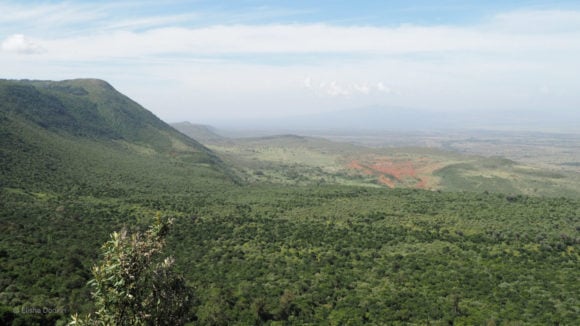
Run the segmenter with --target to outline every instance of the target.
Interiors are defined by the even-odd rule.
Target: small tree
[[[163,259],[158,258],[164,245],[164,239],[168,232],[172,221],[163,221],[158,213],[156,221],[147,232],[129,235],[125,229],[120,232],[115,232],[111,235],[111,239],[102,246],[103,258],[100,263],[94,266],[92,270],[93,278],[89,283],[93,289],[92,295],[95,301],[96,312],[83,318],[73,314],[71,325],[180,325],[186,323],[192,300],[192,291],[186,284],[184,278],[173,272],[174,259],[170,257]]]

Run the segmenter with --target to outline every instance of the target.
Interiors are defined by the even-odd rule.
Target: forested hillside
[[[233,175],[234,166],[228,166],[207,148],[179,133],[101,81],[88,80],[61,82],[0,82],[0,310],[0,324],[28,325],[65,323],[73,312],[89,313],[94,307],[87,282],[91,277],[91,268],[99,259],[99,249],[113,231],[125,227],[130,231],[145,230],[156,214],[177,218],[165,250],[175,257],[177,267],[193,289],[194,295],[187,317],[194,325],[285,325],[308,324],[341,325],[398,325],[413,324],[458,325],[491,324],[572,325],[580,323],[580,201],[561,197],[548,198],[485,192],[448,192],[325,183],[276,183],[244,182]]]
[[[59,192],[72,188],[76,191],[98,188],[103,192],[120,191],[131,183],[142,182],[143,186],[176,181],[158,176],[157,169],[165,169],[169,174],[178,173],[177,179],[197,180],[204,175],[222,175],[227,179],[228,170],[212,152],[197,142],[180,133],[128,98],[119,93],[104,81],[87,79],[58,82],[24,81],[0,81],[0,167],[0,179],[3,186],[25,189],[48,189]]]

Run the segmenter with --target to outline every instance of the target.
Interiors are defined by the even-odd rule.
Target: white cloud
[[[560,53],[574,51],[574,56],[580,52],[580,11],[549,10],[545,11],[517,11],[497,14],[484,23],[470,26],[427,26],[405,25],[397,27],[350,26],[338,26],[321,23],[306,24],[228,25],[213,25],[195,28],[176,26],[187,21],[203,21],[203,14],[195,13],[140,16],[129,19],[114,14],[117,8],[130,8],[136,4],[128,2],[120,2],[103,5],[66,3],[29,6],[18,4],[0,4],[0,12],[10,12],[0,23],[0,32],[11,33],[10,26],[18,26],[19,32],[43,38],[43,44],[57,59],[82,61],[112,58],[140,58],[163,55],[198,56],[272,54],[292,54],[387,55],[473,53],[484,55],[498,55],[519,53],[528,55],[533,52]],[[56,36],[50,30],[61,31]]]
[[[47,46],[74,50],[76,56],[86,60],[92,57],[113,57],[147,56],[163,54],[198,55],[273,54],[323,54],[332,53],[348,55],[396,55],[420,53],[440,53],[463,52],[499,54],[517,51],[545,51],[549,45],[549,51],[580,51],[580,31],[556,35],[508,34],[498,31],[441,27],[409,27],[389,28],[367,27],[345,27],[322,25],[269,25],[265,26],[217,26],[191,29],[185,28],[159,28],[140,33],[124,31],[80,37],[46,40]]]
[[[340,85],[335,81],[331,81],[331,82],[327,84],[325,83],[321,83],[321,89],[323,89],[328,95],[333,97],[338,96],[343,96],[347,97],[351,95],[351,90],[348,89]]]
[[[375,83],[371,83],[367,81],[361,82],[339,82],[335,80],[329,81],[321,81],[317,83],[313,82],[312,77],[306,77],[303,81],[303,87],[319,96],[341,97],[350,98],[356,96],[368,96],[381,94],[390,94],[392,90],[381,81]]]
[[[154,15],[120,19],[107,18],[108,10],[92,12],[86,8],[47,5],[16,11],[0,23],[0,34],[5,35],[20,33],[29,36],[14,35],[3,41],[0,53],[0,69],[7,78],[58,79],[80,77],[95,77],[107,79],[162,117],[183,115],[184,104],[197,114],[234,115],[259,117],[275,110],[302,111],[343,108],[347,105],[358,106],[378,104],[462,110],[471,107],[576,107],[580,100],[580,80],[577,73],[580,69],[580,11],[522,11],[498,14],[482,23],[469,26],[414,26],[384,27],[317,24],[217,25],[197,24],[195,28],[182,23],[199,17]],[[83,19],[90,21],[90,26],[80,32],[71,27],[82,23]],[[7,53],[36,53],[44,49],[43,56],[14,56]],[[549,91],[539,91],[537,86],[549,82]],[[0,4],[0,12],[11,12],[4,4]],[[11,29],[28,23],[29,28]]]
[[[164,22],[169,24],[183,21],[186,17],[193,18],[198,17],[194,14],[144,15],[139,12],[139,9],[159,7],[160,11],[169,4],[156,1],[149,1],[145,0],[137,1],[130,0],[108,1],[88,1],[84,2],[64,1],[43,1],[39,3],[33,3],[22,1],[7,0],[0,2],[0,13],[10,13],[1,15],[0,26],[0,31],[16,26],[21,30],[26,30],[39,35],[74,35],[92,33],[113,28],[137,28],[158,26]]]
[[[145,29],[149,29],[166,25],[176,24],[184,22],[193,20],[199,17],[199,14],[179,14],[177,15],[173,15],[157,16],[134,19],[123,20],[108,24],[103,27],[104,30],[126,30]]]
[[[580,29],[580,11],[562,10],[523,10],[496,14],[490,21],[489,26],[493,28],[508,32],[517,33],[533,34],[542,33],[542,34],[574,31],[578,32]]]
[[[368,95],[371,91],[371,90],[370,86],[366,83],[362,84],[354,84],[352,85],[354,90],[359,93],[361,94]]]
[[[313,85],[312,87],[312,78],[310,77],[306,77],[303,82],[303,86],[308,89],[312,89]]]
[[[10,36],[3,41],[1,45],[1,50],[7,52],[11,52],[21,54],[36,54],[41,53],[45,51],[40,45],[20,34],[16,34]]]
[[[383,92],[389,94],[392,92],[391,88],[385,86],[383,82],[379,82],[376,84],[376,88],[379,92]]]

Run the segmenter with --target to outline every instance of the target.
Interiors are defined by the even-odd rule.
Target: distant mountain
[[[376,106],[353,109],[318,113],[286,117],[282,119],[271,119],[248,121],[244,121],[243,124],[233,122],[225,123],[223,127],[236,129],[277,130],[285,132],[291,132],[309,130],[327,130],[370,131],[380,131],[389,130],[400,131],[407,130],[442,129],[451,128],[455,126],[454,121],[450,120],[445,114],[433,113],[413,109],[398,107],[381,107]]]
[[[469,110],[453,111],[420,109],[399,107],[372,106],[352,109],[318,113],[286,117],[282,119],[271,119],[224,123],[222,127],[243,129],[272,130],[287,132],[319,130],[340,130],[352,132],[379,131],[429,131],[463,129],[508,130],[560,132],[577,132],[577,126],[580,121],[580,111],[564,110],[552,110],[552,111],[533,109],[503,110],[492,108],[488,110]]]
[[[550,110],[526,109],[521,110],[505,111],[497,110],[481,111],[460,117],[460,122],[465,126],[474,129],[478,128],[482,129],[506,131],[527,131],[552,132],[579,133],[578,125],[580,124],[580,110],[560,110],[556,109]]]
[[[93,79],[79,79],[56,82],[50,81],[20,81],[0,80],[0,186],[21,188],[36,187],[56,189],[80,184],[95,185],[107,180],[111,183],[133,182],[165,182],[164,174],[175,173],[174,168],[181,166],[188,171],[188,175],[228,175],[227,168],[211,151],[196,141],[182,134],[130,99],[117,91],[105,81]],[[146,170],[161,171],[156,175],[141,172]]]
[[[190,122],[181,122],[177,123],[172,123],[171,126],[189,137],[198,141],[202,143],[209,143],[223,140],[226,138],[220,135],[219,135],[217,130],[213,127],[208,125],[198,124],[194,124]]]

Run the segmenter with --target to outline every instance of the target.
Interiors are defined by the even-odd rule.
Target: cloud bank
[[[0,47],[4,52],[8,52],[20,54],[39,54],[45,52],[45,51],[40,45],[20,34],[16,34],[8,37],[2,42]]]
[[[264,23],[222,23],[223,19],[216,23],[205,12],[167,13],[157,12],[135,17],[119,16],[118,12],[131,7],[136,3],[120,2],[105,5],[60,3],[35,6],[0,4],[0,12],[13,12],[0,26],[0,35],[6,35],[1,43],[0,68],[6,78],[63,79],[67,78],[94,77],[106,79],[166,120],[214,120],[223,117],[260,117],[266,115],[284,115],[324,110],[336,110],[368,105],[402,106],[447,111],[492,110],[524,110],[531,108],[546,110],[574,110],[580,105],[580,32],[580,10],[520,10],[497,13],[470,24],[456,25],[447,24],[382,26],[335,24],[328,22]]]
[[[316,82],[310,77],[306,77],[303,82],[303,87],[311,91],[315,94],[320,96],[341,97],[345,97],[349,98],[355,96],[368,96],[380,94],[390,94],[393,92],[391,88],[386,86],[382,81],[374,83],[367,82],[357,83],[349,83],[343,84],[336,81],[324,81]]]
[[[308,54],[379,55],[437,54],[462,53],[494,54],[499,55],[516,53],[532,55],[536,51],[556,53],[563,51],[577,53],[580,49],[580,28],[558,32],[554,25],[559,16],[552,13],[551,24],[546,22],[549,32],[527,32],[537,30],[535,13],[527,25],[517,19],[510,25],[506,17],[501,18],[502,24],[492,24],[473,27],[456,27],[436,26],[432,27],[404,26],[393,28],[349,26],[333,26],[324,24],[296,25],[224,26],[214,26],[198,28],[167,27],[150,29],[144,32],[124,31],[109,31],[77,37],[54,38],[43,40],[49,52],[54,55],[61,55],[74,49],[76,58],[80,60],[103,58],[134,57],[164,55],[177,55],[206,56],[210,55],[291,54]],[[33,45],[21,35],[15,35],[5,41],[22,47]],[[567,23],[575,26],[570,16],[577,19],[580,26],[580,16],[569,13],[559,13],[568,19]]]

